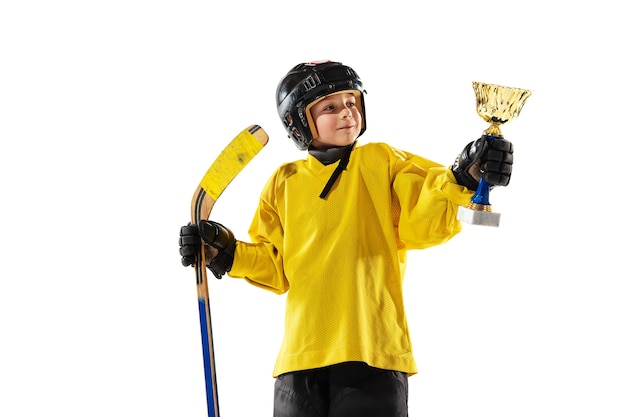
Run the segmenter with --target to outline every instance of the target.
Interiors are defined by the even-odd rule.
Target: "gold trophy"
[[[500,86],[495,84],[488,84],[477,82],[473,82],[476,99],[476,110],[482,119],[491,124],[483,133],[488,143],[494,140],[501,140],[503,136],[500,129],[500,125],[504,124],[517,117],[526,101],[531,94],[530,90]],[[481,177],[476,191],[467,207],[459,207],[457,218],[466,223],[477,225],[493,226],[499,227],[500,213],[493,212],[489,199],[490,184]]]

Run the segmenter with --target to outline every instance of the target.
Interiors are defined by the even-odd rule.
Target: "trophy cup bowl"
[[[476,110],[480,117],[490,125],[483,133],[488,143],[494,140],[499,140],[503,138],[500,126],[518,117],[526,101],[532,92],[528,90],[478,82],[472,82],[476,98]],[[481,177],[476,191],[467,207],[460,207],[457,218],[465,223],[499,227],[500,213],[493,212],[489,199],[490,184]]]

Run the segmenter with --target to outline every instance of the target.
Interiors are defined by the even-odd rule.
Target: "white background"
[[[494,190],[490,202],[502,215],[500,228],[469,227],[446,245],[411,253],[406,279],[406,300],[419,374],[410,378],[410,413],[414,416],[626,416],[626,359],[623,254],[624,106],[623,12],[611,1],[353,2],[236,1],[222,2],[177,0],[39,1],[2,1],[0,13],[0,415],[7,417],[46,415],[81,416],[204,416],[206,411],[194,272],[181,266],[178,254],[178,228],[188,221],[192,194],[214,157],[238,133],[250,124],[260,124],[270,135],[270,143],[230,186],[214,209],[214,216],[244,240],[261,187],[280,163],[303,157],[287,137],[275,112],[274,93],[278,80],[296,63],[328,58],[353,66],[365,82],[368,129],[362,141],[382,141],[448,165],[466,143],[478,137],[486,125],[475,113],[472,80],[534,90],[518,119],[503,127],[503,134],[517,146],[514,175],[510,187]],[[221,412],[225,416],[270,416],[273,403],[272,369],[281,337],[284,299],[237,280],[210,281]]]

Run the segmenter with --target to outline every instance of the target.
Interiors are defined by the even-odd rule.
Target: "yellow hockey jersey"
[[[363,361],[374,367],[402,371],[411,375],[417,372],[404,308],[403,283],[407,250],[425,248],[445,242],[461,230],[457,215],[458,206],[468,204],[473,192],[457,184],[450,169],[418,156],[381,143],[361,144],[356,143],[349,163],[325,199],[318,197],[339,162],[326,166],[309,154],[306,159],[284,164],[272,175],[262,192],[257,210],[249,230],[251,242],[238,241],[230,275],[279,294],[287,292],[284,337],[274,371],[274,376],[292,371],[316,368],[348,361]]]

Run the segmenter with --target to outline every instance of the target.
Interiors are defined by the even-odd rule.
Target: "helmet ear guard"
[[[277,108],[281,121],[289,136],[299,150],[306,150],[317,135],[316,129],[310,115],[309,107],[322,98],[331,94],[345,91],[353,93],[357,98],[357,105],[362,117],[362,127],[359,136],[366,130],[364,96],[365,92],[361,80],[353,69],[338,62],[328,61],[320,62],[303,63],[295,66],[279,82],[276,93]]]
[[[302,136],[300,132],[296,126],[294,126],[293,118],[291,114],[291,113],[288,112],[284,114],[283,119],[283,123],[285,127],[287,130],[288,134],[294,141],[298,141],[298,142],[302,141]]]

